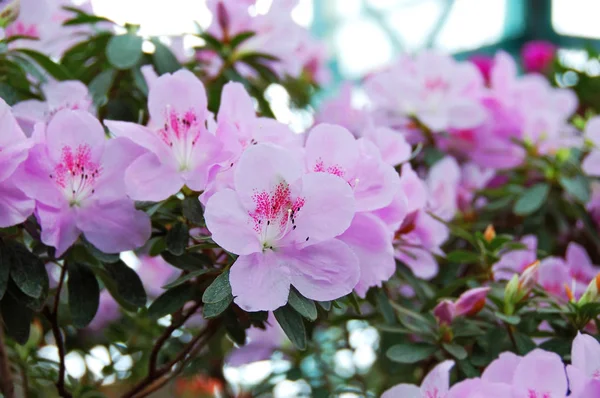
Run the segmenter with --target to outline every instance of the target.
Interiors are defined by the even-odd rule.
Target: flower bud
[[[227,37],[229,30],[230,20],[228,12],[223,2],[219,2],[217,6],[216,13],[216,18],[221,29],[224,35],[224,37]]]
[[[488,243],[492,241],[496,236],[496,233],[494,228],[492,224],[488,225],[484,233],[484,238]]]
[[[489,292],[490,288],[488,287],[481,287],[479,288],[471,289],[463,293],[458,299],[455,303],[456,316],[473,316],[480,312],[485,305],[487,293]]]
[[[20,10],[20,0],[0,0],[0,27],[6,27],[9,23],[13,21],[18,17]]]
[[[526,72],[530,72],[547,73],[555,57],[557,48],[554,44],[546,41],[530,41],[522,48],[522,60],[524,68]]]
[[[538,281],[540,261],[536,259],[536,261],[526,267],[522,274],[519,276],[518,285],[518,297],[517,302],[529,294]]]
[[[433,313],[437,320],[440,325],[447,325],[451,323],[455,316],[455,304],[451,301],[447,299],[443,300],[434,308]]]
[[[579,299],[578,304],[581,305],[594,302],[598,300],[599,296],[600,288],[600,273],[598,273],[591,281],[585,291]]]

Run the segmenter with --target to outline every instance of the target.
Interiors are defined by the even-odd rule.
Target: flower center
[[[79,145],[74,152],[70,146],[64,146],[62,149],[61,160],[54,168],[54,173],[49,175],[63,191],[69,202],[70,206],[78,206],[81,202],[95,193],[94,185],[102,170],[100,166],[92,161],[91,156],[91,148],[87,145]]]
[[[172,109],[168,106],[166,112],[166,120],[162,128],[158,132],[159,136],[164,143],[171,148],[179,165],[181,171],[185,171],[191,169],[192,155],[193,150],[199,139],[202,132],[205,127],[202,120],[198,118],[194,111],[190,109],[182,115]]]
[[[288,234],[287,233],[296,229],[296,216],[306,202],[303,197],[292,198],[290,187],[285,181],[281,181],[272,192],[263,191],[261,192],[255,192],[252,198],[255,205],[255,210],[249,213],[253,223],[254,230],[260,235],[263,249],[274,249],[274,244]]]

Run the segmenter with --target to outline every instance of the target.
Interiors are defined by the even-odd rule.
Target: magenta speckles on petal
[[[72,148],[68,146],[63,147],[62,152],[61,161],[54,167],[54,174],[49,176],[62,188],[69,199],[71,206],[76,205],[82,200],[88,197],[95,192],[94,187],[97,178],[101,172],[101,167],[96,163],[91,160],[91,148],[87,145],[79,145],[74,154]]]
[[[6,28],[6,33],[7,37],[18,36],[25,36],[35,38],[39,38],[40,36],[38,29],[36,25],[26,25],[21,21],[17,21]]]
[[[316,172],[324,172],[338,176],[343,178],[345,173],[344,169],[341,166],[337,165],[332,165],[325,167],[324,162],[322,159],[318,159],[320,160],[314,165],[313,171]]]
[[[526,398],[552,398],[550,394],[551,393],[543,393],[537,392],[533,390],[529,390],[528,393],[528,397]]]
[[[424,398],[443,398],[439,395],[439,391],[437,387],[436,387],[431,390],[426,392]]]

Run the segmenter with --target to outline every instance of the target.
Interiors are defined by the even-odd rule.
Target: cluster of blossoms
[[[383,393],[382,398],[477,398],[481,397],[492,398],[564,398],[568,396],[575,398],[594,398],[600,395],[600,344],[594,337],[584,334],[578,334],[572,345],[570,365],[565,366],[557,354],[539,349],[535,349],[523,357],[510,352],[501,353],[497,359],[490,363],[479,378],[466,379],[450,387],[450,374],[454,365],[454,361],[445,361],[437,365],[424,379],[420,387],[406,384],[397,385]]]

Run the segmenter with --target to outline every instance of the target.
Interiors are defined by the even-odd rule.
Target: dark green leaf
[[[387,350],[386,355],[392,361],[400,363],[411,364],[419,362],[429,357],[439,350],[437,346],[425,343],[414,343],[412,344],[400,344],[392,346]]]
[[[147,297],[142,283],[136,272],[121,261],[110,264],[103,264],[106,270],[114,283],[116,289],[116,293],[128,304],[135,308],[139,308],[146,305]],[[113,293],[114,290],[110,292]]]
[[[68,264],[68,283],[69,307],[73,324],[77,328],[82,328],[88,325],[92,321],[96,314],[99,306],[99,296],[100,292],[98,282],[93,272],[85,266],[75,263]]]
[[[180,223],[176,223],[168,232],[166,238],[166,245],[167,249],[173,254],[177,256],[181,255],[185,252],[189,239],[189,230],[186,224]]]
[[[105,253],[101,251],[94,246],[86,240],[84,240],[84,245],[90,254],[95,258],[101,262],[108,263],[112,263],[116,262],[120,260],[120,255],[117,253]]]
[[[518,215],[525,216],[533,213],[541,207],[546,200],[550,191],[550,185],[546,183],[539,183],[527,189],[519,198],[515,203],[513,208],[513,212]]]
[[[546,341],[540,344],[539,348],[556,353],[562,357],[569,355],[571,353],[572,339],[568,339],[563,337],[557,337]]]
[[[152,56],[152,59],[157,72],[160,75],[167,73],[173,73],[178,70],[182,68],[180,63],[170,49],[157,39],[155,38],[151,40],[155,47],[155,50]]]
[[[2,314],[2,319],[7,330],[7,334],[17,342],[22,345],[28,341],[33,312],[11,296],[7,294],[0,303],[0,307]]]
[[[245,328],[240,322],[236,313],[232,308],[228,308],[223,314],[223,320],[225,328],[229,337],[237,344],[241,346],[246,343],[246,333]]]
[[[274,311],[275,317],[287,336],[297,349],[301,350],[305,350],[307,346],[307,335],[304,323],[301,316],[289,306],[287,305]]]
[[[0,301],[5,293],[8,285],[10,269],[10,256],[8,250],[4,245],[0,243]]]
[[[109,91],[113,84],[117,72],[113,69],[108,69],[103,71],[99,74],[90,82],[89,86],[89,90],[92,97],[93,101],[96,106],[102,106],[106,104],[108,100],[108,95]]]
[[[27,49],[19,49],[18,51],[32,59],[41,67],[49,73],[53,77],[58,80],[68,80],[73,78],[67,69],[51,60],[50,58],[43,54],[33,50]]]
[[[514,335],[515,342],[518,350],[518,355],[525,355],[537,347],[536,343],[532,339],[532,338],[523,333],[515,332]]]
[[[185,284],[174,287],[168,290],[155,299],[148,309],[148,316],[157,319],[175,312],[184,306],[184,304],[191,300],[195,297],[195,287],[189,284]]]
[[[331,301],[318,301],[317,303],[326,311],[330,311],[331,307]]]
[[[446,255],[447,261],[460,264],[468,264],[477,263],[480,261],[480,257],[478,253],[473,252],[464,250],[456,250],[451,252]]]
[[[512,325],[517,325],[520,323],[521,319],[518,315],[507,315],[496,311],[495,315],[502,321]]]
[[[232,49],[236,48],[242,43],[255,35],[255,32],[249,31],[245,31],[247,32],[242,32],[238,34],[234,37],[231,40],[229,44]]]
[[[73,18],[68,20],[63,23],[63,26],[72,26],[86,24],[92,24],[104,22],[112,23],[112,21],[106,18],[98,16],[86,14],[81,14]]]
[[[193,271],[178,278],[174,281],[164,286],[163,285],[163,289],[170,289],[180,285],[198,276],[214,271],[215,270],[208,269],[205,269],[201,270]]]
[[[22,292],[27,295],[34,298],[40,298],[48,289],[49,283],[48,274],[42,261],[28,250],[25,246],[18,244],[13,244],[8,248],[11,265],[11,278]]]
[[[226,310],[229,306],[233,300],[233,296],[228,296],[227,298],[218,302],[214,303],[205,303],[203,307],[203,314],[204,318],[208,319],[213,318],[218,316]]]
[[[204,32],[198,35],[200,37],[206,42],[205,47],[211,48],[212,49],[218,51],[221,49],[222,45],[221,41],[208,33]]]
[[[454,357],[459,360],[462,360],[466,358],[468,354],[464,347],[454,343],[443,343],[442,345],[445,350]]]
[[[583,204],[589,203],[590,197],[590,185],[589,181],[585,176],[581,175],[577,175],[573,177],[560,176],[559,180],[560,184],[565,190],[569,194]]]
[[[203,210],[199,200],[197,197],[186,197],[182,203],[182,210],[184,217],[194,225],[200,225],[204,224]]]
[[[118,36],[114,36],[110,39],[106,48],[106,55],[109,61],[115,68],[123,70],[132,68],[134,66],[139,62],[142,56],[142,50],[143,38],[134,34],[128,33]]]
[[[392,325],[397,324],[396,316],[392,307],[389,301],[388,297],[383,289],[377,288],[375,292],[376,297],[377,305],[385,320],[387,324]]]
[[[311,321],[316,320],[317,316],[317,310],[315,304],[312,300],[306,298],[299,293],[296,289],[292,287],[289,294],[288,302],[293,309],[303,316]]]
[[[212,284],[206,289],[203,295],[202,299],[203,303],[216,303],[225,299],[232,294],[230,285],[229,280],[229,269],[216,277]]]
[[[178,268],[183,270],[194,271],[202,269],[206,267],[212,267],[212,261],[203,254],[195,253],[185,253],[180,256],[175,256],[172,254],[164,251],[161,255],[165,261]]]

